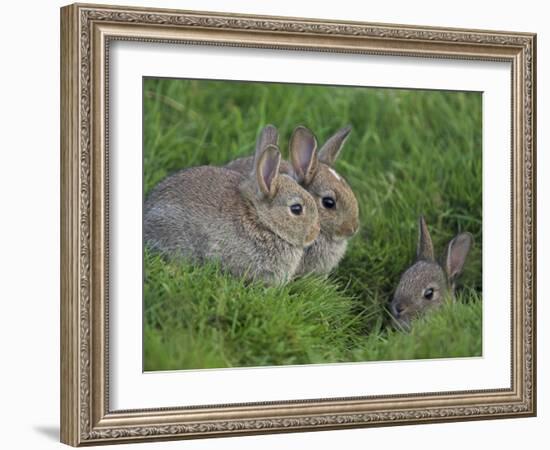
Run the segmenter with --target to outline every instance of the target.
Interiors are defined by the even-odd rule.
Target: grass
[[[229,367],[471,356],[481,355],[481,250],[482,190],[481,175],[481,94],[473,93],[384,89],[162,79],[144,79],[144,194],[165,176],[184,167],[208,164],[222,165],[234,158],[252,153],[258,131],[269,122],[280,129],[283,155],[287,154],[286,143],[294,127],[300,123],[312,128],[321,143],[346,123],[354,127],[336,167],[353,188],[359,201],[361,232],[351,240],[346,257],[330,277],[307,277],[278,288],[244,283],[221,272],[214,264],[195,268],[184,261],[166,261],[146,250],[144,256],[144,361],[146,370]],[[401,273],[412,261],[416,243],[417,215],[424,214],[438,253],[457,232],[467,230],[474,235],[475,245],[468,259],[458,300],[416,322],[410,334],[391,329],[387,305]]]

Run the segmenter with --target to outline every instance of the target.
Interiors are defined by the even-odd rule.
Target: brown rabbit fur
[[[319,233],[318,213],[313,198],[290,177],[278,174],[281,157],[279,150],[274,145],[265,145],[266,135],[262,134],[259,139],[253,171],[246,178],[236,172],[223,168],[208,166],[185,169],[161,181],[151,192],[144,205],[144,239],[151,248],[171,256],[188,258],[199,263],[208,260],[218,260],[222,267],[236,276],[259,280],[272,284],[284,283],[292,278],[301,260],[304,247],[313,242]]]
[[[390,307],[391,313],[401,328],[408,330],[413,319],[442,305],[446,299],[454,299],[455,283],[462,272],[467,256],[473,244],[473,236],[467,232],[460,233],[450,241],[440,263],[436,261],[432,241],[424,217],[419,217],[419,233],[416,259],[413,265],[403,273],[394,294]]]
[[[347,247],[347,240],[357,232],[359,226],[358,211],[358,204],[354,194],[347,182],[334,171],[333,166],[352,127],[342,128],[329,139],[317,153],[317,142],[312,132],[305,127],[299,125],[294,131],[290,140],[290,163],[282,162],[280,171],[291,176],[314,197],[319,213],[321,232],[311,247],[306,248],[296,275],[303,275],[308,273],[327,274],[335,268],[344,255]],[[253,157],[246,157],[230,162],[226,167],[244,174],[251,173]],[[274,127],[270,127],[269,139],[271,144],[277,144],[278,137]]]

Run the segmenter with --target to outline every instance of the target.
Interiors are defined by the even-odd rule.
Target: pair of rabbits
[[[347,127],[338,131],[318,151],[316,138],[311,131],[301,125],[295,129],[289,141],[290,162],[282,160],[278,145],[278,131],[273,125],[269,125],[263,128],[257,140],[254,156],[234,160],[224,167],[204,166],[185,169],[166,178],[153,189],[144,204],[144,239],[151,248],[172,256],[182,256],[197,262],[212,260],[220,261],[221,267],[236,276],[262,281],[268,284],[282,284],[296,276],[310,273],[327,274],[336,266],[345,253],[348,239],[357,232],[359,226],[357,201],[351,189],[344,179],[334,171],[333,166],[351,129]]]

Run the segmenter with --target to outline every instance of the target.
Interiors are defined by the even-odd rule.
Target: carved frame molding
[[[74,446],[119,442],[297,431],[510,417],[533,416],[536,412],[536,319],[535,314],[536,282],[536,185],[535,132],[536,38],[533,34],[317,20],[75,4],[61,9],[61,201],[62,246],[61,251],[61,441]],[[108,395],[108,272],[107,268],[108,240],[108,73],[109,44],[114,40],[129,40],[247,47],[441,58],[508,61],[512,67],[512,262],[512,384],[511,389],[330,399],[131,411],[110,411]]]

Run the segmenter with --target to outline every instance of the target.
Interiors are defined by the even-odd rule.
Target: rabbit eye
[[[326,196],[328,197],[322,197],[322,206],[328,209],[332,209],[336,206],[336,202],[334,198]]]
[[[301,215],[303,211],[302,205],[298,204],[294,204],[290,206],[290,210],[292,214],[297,215]]]
[[[424,298],[428,300],[430,300],[432,299],[434,294],[434,290],[431,288],[429,288],[424,291]]]

